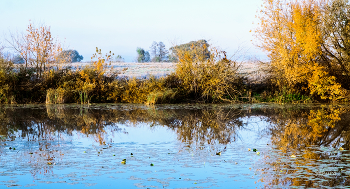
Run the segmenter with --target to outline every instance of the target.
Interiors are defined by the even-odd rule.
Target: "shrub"
[[[211,51],[209,58],[205,54],[201,53],[207,48],[204,44],[202,48],[194,47],[191,51],[185,50],[177,50],[179,61],[176,67],[176,75],[180,81],[179,87],[182,93],[191,98],[206,102],[232,102],[237,100],[241,90],[243,87],[243,78],[239,76],[238,72],[239,66],[237,62],[231,60],[226,57],[226,52],[217,50],[214,47]]]

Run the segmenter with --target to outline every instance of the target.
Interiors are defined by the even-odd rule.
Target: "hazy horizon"
[[[89,61],[97,46],[104,52],[112,51],[116,55],[120,55],[128,62],[133,62],[137,56],[135,48],[140,47],[148,50],[152,43],[162,41],[168,49],[175,44],[180,44],[201,39],[208,40],[213,46],[217,46],[226,51],[231,55],[240,47],[244,48],[247,56],[265,57],[264,53],[252,44],[255,39],[249,31],[257,27],[252,22],[257,22],[255,15],[262,3],[261,0],[240,1],[218,0],[220,1],[198,0],[186,1],[182,0],[172,1],[159,1],[155,0],[145,1],[103,1],[99,2],[88,0],[82,0],[70,1],[66,0],[58,1],[50,1],[38,0],[34,2],[23,0],[12,1],[4,0],[0,4],[0,15],[2,26],[0,30],[2,35],[1,39],[3,43],[5,34],[18,31],[23,33],[30,22],[37,24],[44,24],[51,27],[52,34],[64,44],[65,49],[74,49],[84,56],[84,61]]]

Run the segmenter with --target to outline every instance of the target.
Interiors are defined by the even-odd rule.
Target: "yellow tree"
[[[30,23],[27,29],[27,33],[25,37],[26,37],[28,43],[26,47],[26,51],[27,50],[30,52],[31,56],[31,64],[36,67],[39,77],[41,77],[43,71],[46,71],[47,68],[53,65],[56,61],[56,59],[62,50],[60,43],[54,40],[51,34],[50,27],[46,26],[42,26],[38,28],[35,27]]]
[[[11,34],[9,39],[6,40],[14,50],[20,54],[25,61],[25,65],[26,69],[29,66],[36,68],[37,75],[39,78],[42,77],[43,73],[44,72],[55,66],[59,69],[58,60],[59,55],[62,50],[61,45],[58,41],[53,38],[49,27],[44,25],[39,27],[35,27],[31,22],[27,28],[25,34],[16,34],[18,35]]]
[[[271,61],[271,72],[274,77],[273,82],[280,87],[286,87],[290,89],[295,89],[297,85],[301,85],[306,86],[311,94],[319,95],[323,99],[338,99],[343,93],[340,85],[336,82],[336,78],[329,75],[328,71],[321,60],[323,54],[322,49],[324,42],[324,8],[327,4],[326,0],[304,0],[300,1],[290,0],[264,0],[264,4],[259,16],[260,21],[259,26],[256,30],[256,36],[261,42],[259,47],[266,51]]]

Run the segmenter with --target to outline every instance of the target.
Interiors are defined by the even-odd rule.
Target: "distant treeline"
[[[185,50],[194,52],[193,48],[194,49],[201,48],[205,47],[203,52],[208,59],[210,54],[210,53],[208,49],[209,45],[207,41],[203,39],[196,41],[192,41],[188,43],[174,46],[167,50],[163,42],[153,42],[150,48],[150,53],[142,48],[138,47],[136,51],[138,55],[136,59],[136,62],[177,62],[179,61],[178,56],[178,52],[179,50],[183,51]],[[152,54],[152,59],[151,57]]]

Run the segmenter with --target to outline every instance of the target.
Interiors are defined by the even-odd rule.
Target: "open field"
[[[113,62],[110,66],[122,73],[118,75],[121,77],[125,76],[130,77],[136,77],[138,78],[143,77],[147,77],[151,75],[158,77],[164,76],[171,73],[175,71],[176,67],[176,63],[162,62],[155,62],[139,63],[129,62],[125,63]],[[251,62],[241,63],[240,73],[249,76],[251,79],[259,69],[259,64],[257,63]],[[72,63],[72,66],[83,66],[88,65],[91,63]]]

